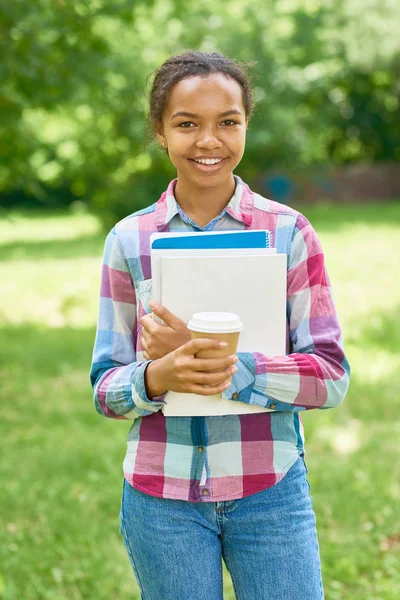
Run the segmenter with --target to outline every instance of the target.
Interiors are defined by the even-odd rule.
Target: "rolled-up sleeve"
[[[304,216],[299,214],[297,218],[289,251],[287,279],[287,313],[291,350],[287,356],[267,356],[259,352],[245,353],[239,354],[238,372],[233,375],[231,386],[224,392],[224,396],[231,399],[261,406],[279,411],[295,411],[332,408],[338,406],[345,397],[349,386],[350,374],[350,367],[344,352],[342,334],[334,302],[330,280],[325,265],[322,247],[312,226]]]
[[[98,413],[108,418],[133,420],[140,417],[149,415],[159,410],[165,403],[162,396],[152,400],[147,397],[144,377],[146,368],[150,361],[136,361],[135,342],[136,320],[136,299],[133,281],[119,243],[114,227],[108,235],[105,242],[102,268],[97,328],[91,363],[90,376],[95,407]]]

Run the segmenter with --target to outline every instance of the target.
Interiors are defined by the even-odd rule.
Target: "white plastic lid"
[[[233,333],[243,331],[243,325],[238,315],[233,313],[210,311],[206,312],[195,313],[187,325],[188,329],[198,332],[207,333]]]

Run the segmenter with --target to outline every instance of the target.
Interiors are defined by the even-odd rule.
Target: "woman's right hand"
[[[197,358],[195,354],[201,350],[218,349],[222,347],[218,340],[206,338],[197,338],[190,341],[159,359],[150,362],[145,373],[145,381],[148,398],[159,396],[167,391],[171,391],[198,394],[208,396],[220,393],[231,385],[227,381],[237,369],[234,365],[238,360],[237,356],[233,355],[221,358]]]

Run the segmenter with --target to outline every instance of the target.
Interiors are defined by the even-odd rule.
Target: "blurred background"
[[[146,129],[147,100],[153,73],[169,55],[190,49],[221,52],[240,61],[255,61],[252,71],[257,105],[249,130],[245,155],[236,172],[257,192],[302,211],[310,220],[323,244],[352,372],[351,388],[344,404],[332,411],[310,411],[303,416],[310,482],[319,535],[326,600],[394,600],[400,597],[400,462],[399,440],[400,322],[399,248],[400,236],[400,4],[394,0],[274,0],[227,0],[219,5],[211,0],[40,0],[0,2],[0,219],[1,435],[6,441],[1,470],[0,597],[9,600],[124,600],[141,598],[119,532],[122,466],[130,423],[103,419],[94,411],[89,373],[97,316],[102,252],[106,234],[119,219],[156,201],[175,172]],[[224,567],[225,600],[234,600],[231,578]]]

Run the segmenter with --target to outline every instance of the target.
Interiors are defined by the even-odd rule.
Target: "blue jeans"
[[[223,600],[223,577],[222,558],[230,574],[237,600],[320,600],[324,597],[322,585],[316,523],[304,459],[300,456],[280,482],[270,488],[241,499],[217,502],[195,503],[172,499],[162,499],[148,495],[134,488],[124,480],[121,508],[121,532],[143,600]]]

